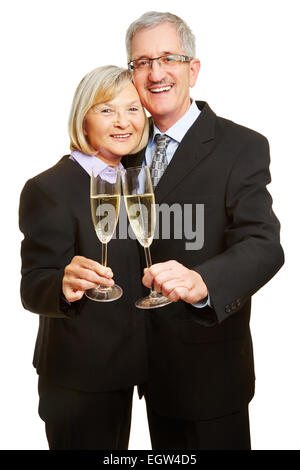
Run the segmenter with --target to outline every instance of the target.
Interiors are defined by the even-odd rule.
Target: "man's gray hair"
[[[196,53],[195,42],[195,37],[188,25],[179,17],[175,15],[168,12],[159,12],[151,11],[145,13],[139,18],[131,24],[127,30],[126,37],[126,45],[128,62],[132,60],[131,53],[131,42],[133,37],[139,30],[156,26],[164,22],[168,22],[174,25],[177,31],[178,36],[179,36],[184,54],[195,58]]]

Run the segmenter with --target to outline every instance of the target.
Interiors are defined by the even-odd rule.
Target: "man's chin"
[[[173,108],[170,106],[164,105],[166,106],[154,106],[146,108],[153,118],[154,120],[157,118],[163,118],[169,116],[173,113]]]

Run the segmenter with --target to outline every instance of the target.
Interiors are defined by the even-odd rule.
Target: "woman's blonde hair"
[[[90,108],[96,104],[107,102],[115,98],[122,89],[132,82],[132,74],[129,70],[115,66],[109,65],[96,68],[87,74],[80,82],[75,92],[70,113],[68,126],[70,141],[70,146],[71,150],[78,150],[91,155],[98,153],[91,148],[84,132],[84,125],[85,117]],[[141,139],[137,147],[130,152],[131,154],[136,153],[146,146],[148,140],[149,130],[149,126],[144,107],[145,124]]]

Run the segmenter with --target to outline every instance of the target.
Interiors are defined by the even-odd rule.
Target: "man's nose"
[[[165,71],[163,67],[159,62],[159,60],[153,60],[151,64],[151,67],[149,71],[149,75],[148,76],[150,81],[154,82],[158,82],[162,80],[165,76]]]

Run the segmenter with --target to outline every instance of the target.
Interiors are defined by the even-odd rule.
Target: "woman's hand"
[[[101,284],[107,287],[114,285],[113,274],[110,268],[103,266],[97,262],[82,256],[75,256],[72,260],[70,264],[65,267],[64,274],[62,281],[62,290],[65,297],[69,302],[73,302],[79,300],[83,297],[85,290],[97,287]]]

